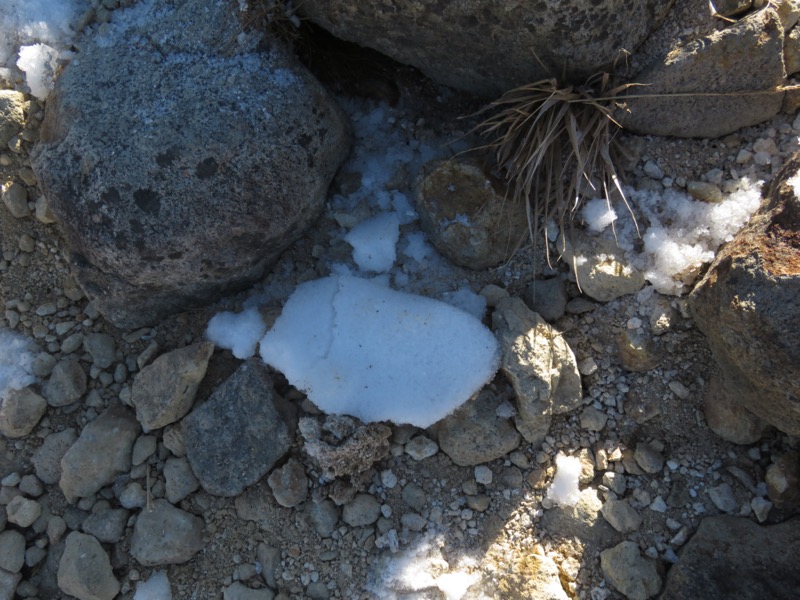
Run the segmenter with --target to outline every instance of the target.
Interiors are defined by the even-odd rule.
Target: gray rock
[[[22,573],[11,573],[0,568],[0,600],[14,600],[16,589],[22,578]]]
[[[181,419],[191,410],[199,386],[206,373],[208,361],[214,350],[214,345],[210,342],[201,342],[160,355],[153,363],[143,368],[135,377],[131,390],[131,401],[136,409],[137,418],[146,432],[163,427]]]
[[[704,413],[708,426],[719,436],[726,440],[739,444],[751,444],[757,442],[769,430],[769,425],[747,409],[726,393],[720,374],[715,372],[711,377],[704,401]]]
[[[653,339],[646,333],[639,333],[633,330],[627,329],[618,334],[615,338],[616,345],[621,364],[626,370],[634,372],[646,372],[656,368],[663,360],[662,354]]]
[[[34,475],[29,474],[22,477],[18,486],[20,491],[26,496],[36,498],[40,496],[44,493],[44,487],[40,479]]]
[[[403,501],[411,508],[419,512],[423,511],[427,503],[427,497],[423,489],[416,483],[411,482],[404,485],[401,495]]]
[[[605,578],[621,593],[630,600],[645,600],[656,595],[662,587],[662,581],[657,570],[655,561],[641,556],[637,545],[629,541],[623,541],[615,547],[602,551],[600,555],[601,561],[601,569]]]
[[[737,510],[739,506],[734,495],[733,490],[730,485],[726,483],[722,483],[722,484],[708,488],[708,493],[710,498],[716,507],[721,511],[728,513],[732,513]]]
[[[127,509],[133,509],[146,507],[147,502],[147,493],[140,483],[134,481],[127,484],[121,491],[118,496],[120,504]]]
[[[790,600],[797,597],[797,591],[800,587],[800,572],[797,568],[797,557],[800,552],[800,519],[794,518],[778,525],[760,526],[748,519],[725,516],[703,518],[697,531],[679,553],[679,560],[669,571],[660,600],[683,600],[689,598],[735,598],[739,600],[761,600],[767,598],[778,600]]]
[[[580,406],[582,398],[581,380],[573,353],[563,337],[537,314],[528,309],[522,300],[515,298],[508,298],[499,303],[492,316],[492,326],[500,344],[502,354],[501,368],[513,385],[517,400],[516,427],[527,441],[534,445],[541,444],[550,426],[552,415],[568,412]]]
[[[258,360],[253,359],[242,364],[235,373],[221,384],[206,402],[188,415],[183,422],[187,457],[194,473],[207,493],[223,496],[235,496],[260,479],[286,454],[291,443],[289,427],[275,406],[273,387],[265,365]]]
[[[441,449],[459,466],[470,466],[492,461],[518,448],[521,437],[509,419],[498,417],[496,410],[500,400],[489,388],[483,388],[477,396],[469,400],[450,415],[441,421],[438,427],[438,438]]]
[[[609,499],[602,505],[601,512],[604,518],[620,533],[630,533],[638,530],[642,523],[642,517],[626,500]]]
[[[87,376],[80,364],[76,360],[63,359],[54,366],[49,378],[42,388],[42,393],[50,406],[59,407],[66,406],[78,400],[85,392],[87,388]]]
[[[42,506],[36,501],[19,495],[14,497],[6,506],[6,511],[8,522],[23,528],[30,526],[38,519],[42,512]]]
[[[2,187],[2,202],[14,218],[22,218],[30,215],[30,211],[28,207],[28,195],[25,187],[17,183],[13,183],[10,185]]]
[[[769,498],[777,508],[790,511],[800,508],[800,453],[792,451],[779,455],[773,456],[773,462],[767,469],[765,476],[765,481]]]
[[[43,443],[33,454],[32,461],[37,477],[44,483],[48,485],[53,485],[58,483],[61,477],[61,461],[64,455],[75,442],[78,438],[74,429],[68,428],[63,431],[51,434],[46,437]]]
[[[132,451],[132,464],[137,467],[154,454],[157,448],[157,438],[153,435],[142,435],[137,438],[134,444]]]
[[[19,438],[28,435],[46,412],[47,401],[29,388],[25,388],[20,390],[12,389],[5,394],[0,405],[0,433],[9,438]]]
[[[580,418],[580,422],[581,428],[591,431],[601,431],[606,425],[608,418],[606,413],[591,406],[587,406],[581,413]]]
[[[202,519],[175,507],[165,500],[158,499],[154,501],[152,510],[143,510],[138,516],[131,539],[130,552],[134,559],[144,566],[154,566],[186,563],[203,547],[202,535],[204,524]]]
[[[380,503],[373,495],[361,493],[357,495],[353,500],[345,505],[343,509],[342,520],[348,525],[352,527],[357,527],[370,525],[376,522],[381,515],[380,508]]]
[[[30,367],[33,375],[40,378],[45,378],[49,377],[58,361],[57,358],[46,352],[41,352],[33,360]]]
[[[339,514],[338,510],[333,502],[329,500],[323,500],[318,502],[314,501],[307,504],[307,510],[312,524],[315,530],[321,537],[326,538],[331,537],[336,527],[339,518]]]
[[[432,457],[438,452],[439,448],[438,444],[425,435],[417,435],[406,443],[404,449],[405,453],[409,455],[413,459],[417,461]]]
[[[14,530],[0,531],[0,570],[4,570],[11,573],[18,573],[24,564],[26,543],[24,535]]]
[[[65,593],[82,600],[112,600],[118,593],[120,589],[119,583],[114,576],[109,558],[98,541],[92,536],[72,531],[66,538],[66,545],[59,564],[58,573],[58,586]]]
[[[569,80],[582,79],[601,70],[607,70],[627,52],[633,52],[661,22],[673,2],[600,0],[596,2],[571,0],[554,3],[538,3],[525,0],[513,3],[498,3],[491,0],[442,4],[397,0],[390,4],[376,0],[368,0],[356,6],[345,0],[307,0],[297,6],[302,13],[338,37],[375,49],[404,64],[413,65],[438,82],[477,94],[495,96],[511,88],[544,78],[564,75]]]
[[[86,425],[77,440],[62,458],[59,486],[70,503],[74,503],[77,499],[95,494],[100,488],[113,482],[117,475],[128,472],[131,467],[131,455],[133,444],[140,432],[140,428],[131,411],[119,403],[114,403],[97,418]]]
[[[322,212],[328,185],[349,150],[348,127],[344,116],[324,90],[277,39],[270,39],[257,51],[254,36],[243,35],[235,5],[209,0],[158,1],[146,18],[123,32],[85,39],[78,56],[65,68],[48,100],[39,143],[32,154],[32,166],[69,247],[75,276],[99,312],[115,325],[132,328],[155,322],[165,315],[216,300],[221,293],[244,287],[261,277],[282,251],[304,232]],[[92,178],[78,176],[91,169]]]
[[[615,241],[589,235],[575,228],[569,241],[562,235],[564,242],[562,248],[564,260],[570,266],[583,293],[596,300],[603,302],[609,302],[622,296],[635,293],[645,285],[644,275],[626,261],[623,250],[618,247]]]
[[[111,335],[102,333],[90,333],[84,337],[83,342],[84,350],[90,354],[93,360],[93,364],[101,369],[105,369],[112,365],[115,359],[116,348],[114,339]]]
[[[410,531],[417,532],[423,531],[427,525],[427,519],[416,513],[410,512],[402,515],[400,521],[403,528]]]
[[[420,225],[439,252],[456,264],[476,270],[480,270],[496,266],[509,259],[520,243],[528,234],[528,228],[525,205],[509,201],[503,189],[495,189],[498,185],[491,180],[477,161],[453,159],[428,163],[415,185],[416,208],[420,216]]]
[[[240,582],[235,582],[223,589],[223,600],[273,600],[275,594],[268,588],[253,589],[249,588]]]
[[[267,585],[274,589],[278,587],[276,580],[281,563],[281,552],[279,548],[262,543],[260,543],[257,550],[257,560],[262,566],[262,575]]]
[[[82,528],[84,532],[95,537],[99,542],[112,544],[117,543],[122,537],[125,531],[129,515],[128,511],[124,509],[107,509],[89,515],[82,523]]]
[[[0,91],[0,148],[6,149],[8,142],[22,130],[25,124],[25,114],[24,109],[26,102],[24,94],[17,91],[4,89]]]
[[[721,387],[713,392],[725,396],[765,422],[790,435],[800,435],[800,336],[794,335],[800,318],[800,264],[797,241],[800,230],[800,201],[790,180],[800,168],[800,156],[794,155],[775,177],[761,205],[749,222],[718,254],[705,276],[690,295],[690,309],[697,326],[706,336],[719,369]],[[758,428],[747,422],[741,429],[755,434]],[[714,430],[721,436],[724,430]]]
[[[638,75],[636,81],[644,86],[635,87],[635,94],[646,97],[627,101],[627,110],[619,114],[623,127],[637,133],[668,136],[714,138],[769,119],[780,111],[784,93],[735,94],[742,91],[759,92],[773,90],[784,83],[783,46],[784,31],[778,13],[771,7],[755,12],[730,26],[665,53],[665,58]],[[680,96],[695,93],[699,95]],[[663,95],[656,98],[649,95]]]
[[[595,489],[587,488],[581,491],[577,503],[573,506],[558,506],[545,510],[542,517],[542,527],[547,531],[564,538],[577,537],[585,543],[592,543],[603,546],[619,539],[619,535],[605,519],[601,518],[600,512],[603,505]]]
[[[634,458],[637,464],[647,473],[658,473],[663,469],[664,463],[664,459],[660,450],[650,443],[641,442],[638,443],[634,452]]]
[[[285,465],[273,471],[268,478],[268,483],[274,495],[277,502],[282,506],[289,508],[296,506],[306,500],[308,492],[308,478],[306,477],[304,468],[301,462],[291,457]]]
[[[185,457],[171,457],[165,462],[164,469],[164,475],[166,482],[166,498],[171,504],[176,504],[198,489],[200,484],[192,471],[188,461]]]
[[[566,287],[564,281],[561,277],[554,277],[549,279],[532,281],[526,288],[523,299],[529,307],[547,321],[552,322],[558,319],[565,314],[568,297]]]

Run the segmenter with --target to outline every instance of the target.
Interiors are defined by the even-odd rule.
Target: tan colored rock
[[[177,421],[186,415],[191,409],[199,386],[205,375],[209,359],[214,350],[214,344],[210,342],[201,342],[163,354],[136,375],[131,390],[131,400],[136,409],[137,418],[146,432],[161,428]]]
[[[510,258],[517,246],[529,236],[525,205],[512,200],[500,182],[489,176],[477,161],[452,160],[428,163],[416,186],[416,205],[422,227],[437,250],[456,264],[478,270],[495,266]]]
[[[622,251],[613,240],[590,236],[576,230],[571,239],[565,244],[563,257],[574,273],[581,291],[592,298],[604,302],[608,302],[625,295],[635,293],[645,285],[644,275],[627,262]]]
[[[46,400],[28,388],[20,390],[10,390],[0,404],[0,433],[10,438],[19,438],[28,435],[46,412],[47,404]]]

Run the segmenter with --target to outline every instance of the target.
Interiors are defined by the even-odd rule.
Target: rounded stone
[[[357,527],[370,525],[376,522],[381,515],[380,508],[380,503],[373,495],[361,493],[357,495],[353,500],[345,505],[343,509],[343,521],[351,527]]]

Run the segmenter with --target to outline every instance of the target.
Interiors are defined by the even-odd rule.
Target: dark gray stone
[[[117,543],[123,536],[129,515],[128,511],[124,509],[108,509],[90,515],[82,522],[82,528],[84,532],[93,536],[103,543]]]
[[[142,23],[110,38],[86,37],[76,57],[63,72],[48,100],[39,143],[34,151],[32,165],[71,252],[72,267],[78,281],[99,312],[120,328],[154,323],[167,314],[211,302],[224,292],[240,289],[259,279],[280,253],[309,227],[322,211],[328,184],[349,150],[347,120],[320,85],[276,39],[268,39],[256,50],[253,37],[242,34],[234,3],[211,0],[158,1]]]
[[[565,283],[563,279],[559,277],[556,277],[544,280],[535,280],[528,285],[523,299],[529,307],[547,321],[552,322],[564,315],[568,299]]]
[[[218,496],[235,496],[260,479],[286,454],[291,443],[288,426],[274,405],[272,382],[263,363],[255,359],[243,363],[236,372],[219,386],[207,401],[189,414],[183,421],[184,427],[186,454],[193,471],[206,491]]]
[[[402,63],[413,65],[438,82],[481,95],[497,95],[511,88],[543,78],[565,75],[569,79],[581,79],[608,68],[628,52],[633,52],[659,24],[673,2],[617,0],[563,0],[559,2],[473,0],[469,2],[421,2],[413,0],[364,0],[356,4],[347,0],[305,0],[297,6],[302,13],[338,37],[375,49]]]
[[[63,431],[48,435],[41,446],[36,450],[32,458],[32,462],[37,476],[42,482],[48,485],[52,485],[57,484],[61,476],[61,460],[65,454],[78,438],[76,431],[72,428],[68,428]]]
[[[661,600],[682,600],[690,598],[735,598],[739,600],[794,600],[800,587],[800,572],[797,568],[797,557],[800,553],[800,519],[794,518],[778,525],[761,526],[748,519],[728,516],[704,518],[696,533],[683,547],[679,553],[679,561],[669,570]]]
[[[143,566],[155,566],[186,563],[202,548],[202,535],[204,524],[202,519],[175,507],[165,500],[159,499],[154,501],[152,510],[144,509],[138,516],[131,539],[130,553]]]

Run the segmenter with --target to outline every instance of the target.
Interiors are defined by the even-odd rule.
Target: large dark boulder
[[[661,22],[672,5],[672,1],[640,0],[564,0],[557,2],[544,2],[540,0],[520,0],[516,2],[497,2],[493,0],[473,0],[469,2],[398,0],[304,0],[296,4],[303,14],[338,37],[379,51],[402,63],[413,65],[438,82],[483,96],[497,96],[511,88],[547,77],[565,77],[579,80],[610,67],[628,52],[633,52]]]
[[[107,34],[84,40],[80,51],[61,76],[48,100],[39,144],[33,153],[33,167],[69,246],[76,277],[99,311],[118,327],[134,327],[155,322],[167,314],[200,305],[256,281],[283,250],[299,237],[321,213],[328,185],[350,146],[347,120],[320,85],[278,41],[267,39],[259,44],[243,33],[235,13],[235,3],[217,0],[164,0],[118,13]]]

